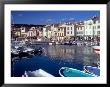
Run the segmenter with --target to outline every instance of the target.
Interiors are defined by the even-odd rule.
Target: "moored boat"
[[[37,69],[39,70],[31,71],[25,71],[23,76],[22,74],[22,77],[54,77],[54,76],[47,72],[41,69]]]
[[[97,67],[88,66],[84,66],[84,68],[85,72],[98,76],[100,76],[100,69]]]
[[[44,49],[41,47],[38,48],[34,50],[34,55],[41,55],[43,53]]]
[[[65,77],[94,77],[94,75],[87,73],[83,71],[72,68],[66,67],[62,67],[59,71],[60,76]]]
[[[19,53],[16,49],[11,49],[11,57],[13,58],[14,57],[18,57]]]
[[[51,41],[49,44],[50,45],[52,45]]]
[[[24,48],[26,49],[22,52],[26,52],[30,54],[34,53],[34,49],[27,47],[29,48]]]
[[[98,54],[100,54],[100,46],[93,46],[93,51]]]

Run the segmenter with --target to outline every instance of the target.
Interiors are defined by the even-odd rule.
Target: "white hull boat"
[[[54,76],[47,72],[41,69],[39,69],[35,71],[25,71],[24,75],[21,76],[23,77],[54,77]]]
[[[93,51],[98,54],[100,54],[100,46],[93,46]]]

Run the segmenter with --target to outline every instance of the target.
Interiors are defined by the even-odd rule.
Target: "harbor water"
[[[83,70],[83,67],[86,65],[97,66],[97,62],[101,61],[100,60],[100,55],[97,54],[93,52],[93,50],[91,46],[83,46],[67,45],[32,45],[33,48],[41,47],[45,50],[44,51],[41,55],[38,55],[26,58],[17,58],[13,60],[15,61],[11,62],[11,76],[14,77],[21,77],[24,73],[26,71],[34,71],[40,69],[41,69],[55,76],[56,77],[60,77],[59,73],[59,69],[62,67],[69,67],[74,68],[79,70]]]

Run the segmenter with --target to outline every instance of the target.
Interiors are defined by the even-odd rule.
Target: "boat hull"
[[[60,76],[65,77],[95,77],[92,75],[79,70],[67,67],[62,67],[59,71]]]
[[[100,76],[100,69],[96,67],[88,66],[84,66],[84,70],[87,72],[97,76]]]
[[[100,54],[100,46],[93,46],[93,51],[98,54]]]

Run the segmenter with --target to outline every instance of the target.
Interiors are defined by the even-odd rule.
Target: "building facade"
[[[76,36],[77,38],[75,39],[79,40],[83,40],[85,38],[83,38],[85,35],[85,31],[84,22],[80,21],[81,22],[76,23],[76,29],[75,27],[76,31]]]
[[[33,27],[28,28],[24,27],[22,27],[22,26],[18,28],[14,27],[12,27],[11,32],[11,36],[17,38],[17,37],[22,38],[32,38],[34,39],[39,38],[43,38],[45,42],[46,40],[49,41],[64,41],[65,39],[70,40],[71,38],[75,38],[77,40],[100,40],[100,18],[96,16],[95,16],[93,17],[92,17],[87,20],[82,21],[78,22],[70,23],[54,24],[44,26],[39,28]]]
[[[97,37],[100,37],[100,21],[99,17],[95,17],[95,16],[85,21],[84,22],[85,31],[85,35],[84,36],[86,40],[93,39]]]

